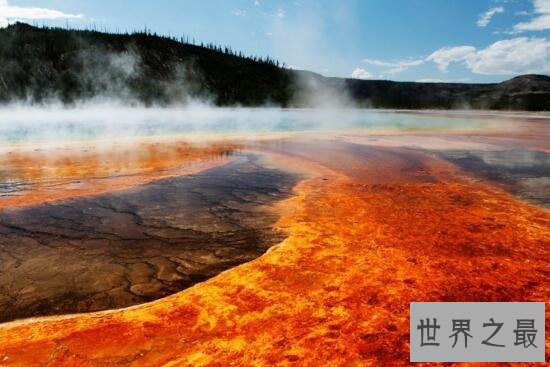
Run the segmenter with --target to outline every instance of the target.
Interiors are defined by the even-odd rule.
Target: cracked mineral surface
[[[26,207],[5,209],[0,215],[0,321],[36,316],[84,312],[124,307],[160,298],[211,277],[226,269],[257,257],[283,238],[283,234],[270,228],[278,217],[267,207],[272,203],[289,196],[298,177],[278,170],[263,167],[258,156],[251,154],[237,154],[225,165],[191,175],[167,178],[113,193],[63,200]]]

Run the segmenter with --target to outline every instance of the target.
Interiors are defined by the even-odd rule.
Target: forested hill
[[[192,44],[185,39],[162,37],[146,32],[127,34],[112,34],[95,31],[71,30],[56,28],[38,28],[26,24],[18,23],[0,30],[0,102],[23,101],[37,103],[59,101],[69,104],[81,100],[104,99],[131,103],[160,104],[180,103],[192,99],[206,100],[220,106],[251,106],[274,105],[288,107],[298,107],[330,102],[334,98],[345,104],[364,107],[417,109],[424,108],[455,108],[537,110],[550,110],[550,77],[543,75],[524,75],[496,84],[424,83],[328,78],[310,72],[290,70],[272,59],[245,56],[226,47]]]

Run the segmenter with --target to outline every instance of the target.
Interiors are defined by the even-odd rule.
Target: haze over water
[[[329,132],[334,131],[340,132],[344,129],[369,131],[374,130],[417,131],[447,129],[453,130],[476,129],[490,127],[493,122],[489,120],[487,115],[455,114],[451,117],[438,113],[415,114],[361,109],[289,109],[267,108],[211,108],[202,106],[187,108],[138,108],[97,106],[84,108],[58,108],[18,107],[0,110],[0,143],[7,144],[59,143],[76,140],[119,139],[126,137],[141,137],[178,134],[248,134],[311,131]]]

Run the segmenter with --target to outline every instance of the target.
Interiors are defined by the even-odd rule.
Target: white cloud
[[[498,13],[503,13],[505,9],[501,6],[497,6],[499,7],[494,7],[488,10],[484,13],[480,14],[477,24],[478,27],[486,27],[490,22],[493,16]]]
[[[0,0],[0,27],[6,27],[10,22],[17,21],[37,20],[52,19],[65,19],[82,18],[83,14],[70,14],[51,9],[32,7],[23,7],[10,5],[7,0]]]
[[[470,78],[447,79],[446,79],[434,78],[422,78],[414,81],[421,83],[461,83],[466,82],[470,80]]]
[[[436,78],[423,78],[421,79],[415,80],[415,82],[424,83],[447,83],[448,81],[449,80],[445,80]]]
[[[535,38],[520,37],[511,39],[498,41],[483,49],[477,50],[472,46],[445,47],[432,53],[426,60],[434,61],[442,72],[446,72],[449,64],[454,62],[463,63],[468,69],[477,74],[496,75],[510,75],[532,73],[546,73],[550,72],[550,41],[545,38]]]
[[[254,1],[254,5],[259,6],[260,5],[260,1],[256,0]]]
[[[371,79],[373,78],[373,74],[366,70],[362,68],[357,68],[351,73],[351,77],[357,79]]]
[[[233,10],[232,13],[233,15],[242,17],[246,16],[246,10],[236,9],[237,10]]]
[[[382,74],[395,74],[403,71],[407,69],[412,66],[417,66],[422,64],[426,60],[420,59],[405,59],[388,61],[372,59],[363,59],[363,62],[372,65],[387,68],[387,69],[382,71]]]
[[[451,62],[457,62],[464,61],[470,57],[474,54],[476,49],[471,46],[459,46],[455,47],[445,47],[438,50],[429,55],[426,60],[429,61],[434,61],[439,69],[443,72],[447,72],[448,67]]]
[[[405,67],[414,66],[422,64],[424,60],[420,59],[405,59],[392,61],[388,61],[371,59],[364,59],[363,61],[366,63],[373,65],[385,67]]]
[[[534,11],[535,17],[527,22],[523,22],[519,23],[514,26],[514,30],[517,32],[528,31],[539,31],[543,30],[550,29],[550,0],[533,0]]]
[[[500,74],[504,75],[534,73],[546,73],[550,72],[550,40],[543,38],[534,38],[521,37],[512,39],[499,41],[482,50],[476,52],[474,56],[466,60],[468,68],[478,74],[487,74],[491,75]]]

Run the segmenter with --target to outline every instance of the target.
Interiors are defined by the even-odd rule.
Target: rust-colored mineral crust
[[[9,323],[0,327],[0,363],[7,365],[98,366],[126,365],[145,366],[250,366],[292,365],[309,366],[384,366],[409,364],[409,301],[548,301],[550,288],[550,217],[547,211],[522,202],[494,186],[467,179],[446,162],[419,152],[334,145],[331,154],[322,155],[311,146],[285,158],[284,150],[266,146],[258,148],[278,153],[273,161],[282,166],[303,168],[314,174],[295,186],[296,196],[278,205],[281,216],[277,226],[287,231],[288,237],[262,257],[232,269],[182,292],[151,303],[122,310]]]
[[[0,209],[8,207],[30,205],[81,196],[99,194],[138,185],[162,178],[192,173],[217,166],[226,162],[226,156],[239,147],[233,144],[221,142],[205,145],[187,143],[181,140],[164,142],[143,140],[138,141],[111,143],[105,146],[97,143],[77,144],[61,147],[48,147],[32,150],[18,148],[5,152],[0,152],[0,180],[10,183],[11,189],[17,195],[0,195]]]

